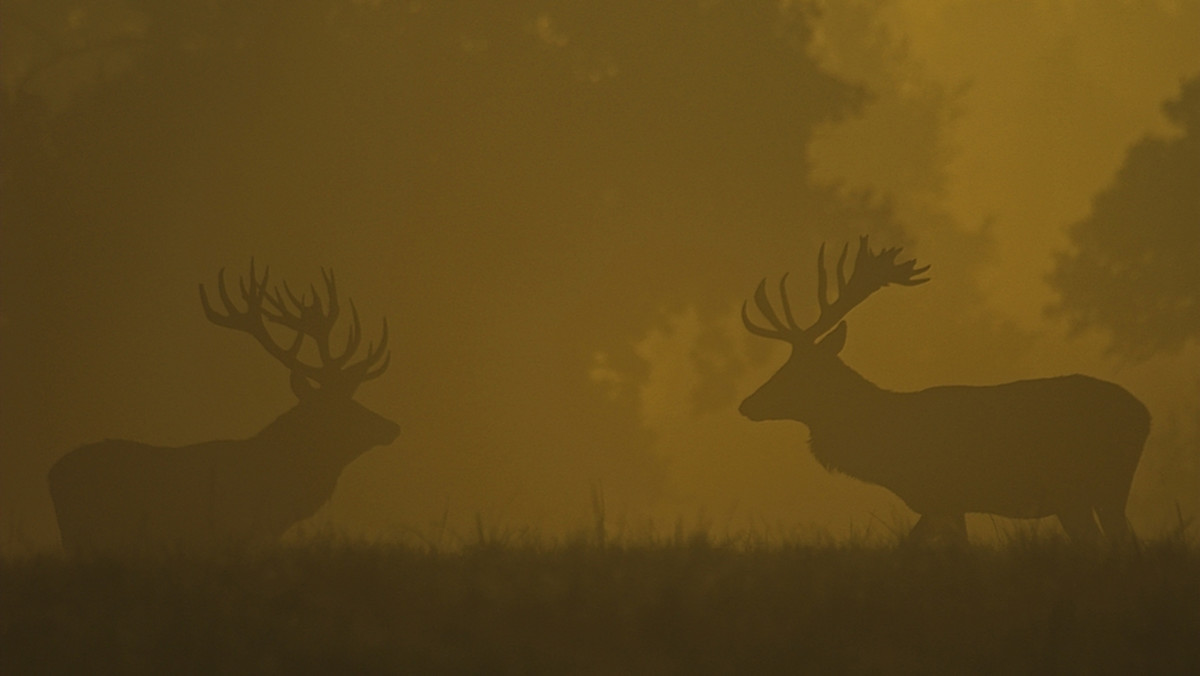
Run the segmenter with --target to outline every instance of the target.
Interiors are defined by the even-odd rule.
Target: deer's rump
[[[847,463],[847,472],[891,489],[917,512],[985,512],[1014,517],[1038,517],[1059,513],[1065,509],[1102,504],[1119,504],[1122,509],[1149,429],[1149,415],[1144,405],[1119,385],[1077,375],[980,387],[959,386],[939,387],[911,393],[891,393],[874,413],[878,424],[864,425],[849,445],[868,454],[858,463]]]

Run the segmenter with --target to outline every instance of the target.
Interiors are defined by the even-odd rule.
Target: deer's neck
[[[295,406],[277,417],[256,435],[258,439],[275,442],[298,443],[303,443],[307,442],[305,431],[310,426],[300,406]]]
[[[315,471],[333,471],[338,472],[364,452],[366,448],[354,449],[352,444],[337,435],[336,429],[316,411],[301,405],[286,411],[259,432],[255,437],[284,455],[293,466],[302,466]]]
[[[839,361],[831,377],[824,381],[822,403],[815,411],[816,415],[822,422],[827,421],[838,425],[848,418],[853,420],[860,418],[864,411],[873,408],[894,394],[875,385],[850,367]]]
[[[809,420],[803,421],[810,428],[812,453],[823,465],[854,475],[856,461],[872,451],[864,438],[875,431],[881,418],[879,414],[897,394],[879,387],[840,361],[834,376],[824,381],[819,401],[809,413]]]

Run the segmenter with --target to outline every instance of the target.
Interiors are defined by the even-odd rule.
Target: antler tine
[[[360,320],[353,299],[349,299],[352,321],[348,333],[346,345],[341,355],[337,357],[330,356],[329,362],[340,366],[346,364],[357,350],[361,342],[361,338],[362,334]]]
[[[290,287],[286,280],[283,283],[283,288],[293,306],[297,308],[303,308],[307,303],[307,297],[303,296],[297,297]],[[286,311],[286,306],[277,286],[275,292],[276,302],[277,308],[282,311]]]
[[[771,305],[765,289],[765,278],[759,284],[754,295],[757,308],[773,327],[777,331],[782,335],[788,333],[788,328],[778,317]]]
[[[894,263],[893,268],[895,275],[889,282],[907,286],[915,286],[930,281],[929,277],[921,278],[917,278],[917,276],[925,273],[931,268],[930,264],[916,269],[916,258],[899,263]],[[892,249],[886,250],[893,259],[902,249],[898,247],[894,249],[894,254]]]
[[[871,252],[868,236],[861,236],[852,274],[847,278],[844,270],[850,245],[844,245],[838,260],[836,270],[839,297],[831,303],[828,296],[829,279],[825,264],[825,243],[820,244],[817,259],[817,296],[820,312],[816,321],[808,328],[799,328],[792,314],[786,288],[786,274],[780,281],[780,297],[786,322],[782,321],[771,306],[765,288],[765,280],[761,280],[754,293],[755,305],[773,328],[758,326],[750,320],[747,302],[743,303],[741,314],[743,323],[751,333],[765,337],[785,340],[797,344],[816,340],[838,324],[848,312],[877,290],[892,283],[913,287],[930,280],[918,277],[930,269],[928,265],[917,268],[915,258],[897,264],[895,260],[902,248],[885,248],[878,255]]]
[[[285,351],[291,361],[298,362],[299,358],[299,354],[303,344],[305,333],[297,331],[293,340],[292,345]]]
[[[916,277],[928,270],[930,266],[917,268],[915,259],[899,263],[894,262],[901,248],[886,248],[876,255],[871,251],[868,236],[860,237],[852,274],[846,279],[845,266],[849,245],[844,246],[837,265],[838,297],[833,303],[828,300],[828,285],[824,263],[824,245],[822,245],[818,257],[818,299],[820,306],[820,315],[813,325],[798,332],[813,340],[833,328],[852,309],[876,291],[891,283],[914,286],[930,280]]]
[[[824,260],[825,244],[823,241],[820,246],[817,261],[817,278],[818,302],[821,313],[824,313],[830,304],[828,298],[828,286],[827,275]]]
[[[761,327],[753,323],[749,317],[748,312],[748,303],[744,300],[741,312],[741,317],[745,327],[753,334],[764,337],[777,339],[782,338],[778,331],[775,331]]]
[[[845,277],[844,265],[847,259],[849,243],[845,243],[839,257],[836,270],[838,285],[838,291],[839,297],[844,293],[847,286],[847,281]],[[860,243],[860,255],[862,250]]]
[[[311,320],[323,319],[325,316],[322,299],[314,284],[310,284],[309,292],[312,296],[312,301],[304,305],[301,309],[302,313],[307,313]]]
[[[317,343],[319,354],[323,364],[329,369],[340,369],[351,359],[361,343],[361,327],[357,311],[351,298],[352,321],[348,334],[346,346],[340,355],[334,357],[331,345],[331,336],[333,328],[340,314],[340,301],[334,271],[321,267],[321,274],[326,289],[327,309],[322,303],[314,284],[310,287],[315,300],[307,308],[310,315],[310,322],[314,328],[313,336]]]
[[[210,304],[204,284],[200,283],[198,287],[203,310],[207,319],[211,322],[219,325],[229,327],[229,321],[232,316],[219,314]],[[221,298],[226,310],[232,314],[231,309],[232,302],[229,298],[224,283],[224,267],[219,270],[218,277],[218,293]]]
[[[922,274],[931,269],[931,265],[926,265],[920,268],[914,268],[916,261],[913,259],[905,263],[909,266],[909,275],[917,275]],[[905,280],[897,281],[897,283],[906,286],[916,286],[931,281],[931,278],[925,277],[927,278],[914,279],[910,278]]]
[[[789,273],[784,273],[780,280],[779,285],[781,304],[784,312],[788,333],[792,334],[800,331],[800,327],[797,326],[790,307],[790,303],[787,292],[786,281]]]
[[[755,304],[762,316],[768,321],[772,328],[768,328],[757,325],[750,319],[748,311],[748,304],[744,301],[741,312],[743,323],[750,332],[756,335],[792,342],[803,332],[796,324],[791,309],[786,287],[787,274],[780,279],[780,300],[786,321],[781,321],[778,315],[770,303],[766,290],[766,280],[761,280],[754,294]]]
[[[378,377],[385,372],[390,364],[390,352],[387,348],[388,336],[388,325],[385,317],[383,321],[383,327],[380,342],[377,346],[372,343],[368,343],[368,353],[365,358],[345,370],[349,378],[355,385]]]
[[[820,246],[818,257],[818,300],[821,313],[831,306],[828,297],[828,280],[824,261],[825,243],[823,242]],[[848,253],[848,242],[843,247],[838,259],[836,267],[836,274],[839,300],[845,291],[847,286],[844,268]]]
[[[226,314],[222,314],[212,307],[203,282],[198,285],[202,306],[208,320],[220,326],[237,329],[245,329],[254,323],[262,296],[259,286],[252,282],[248,288],[244,280],[239,278],[239,287],[246,305],[246,310],[240,310],[230,296],[224,276],[225,268],[221,267],[218,274],[218,294]],[[251,278],[257,281],[252,258],[251,263]],[[264,286],[269,272],[269,266],[263,277]]]
[[[203,282],[199,286],[202,306],[208,320],[217,325],[250,334],[271,355],[290,369],[309,377],[315,376],[316,368],[301,362],[298,357],[303,334],[298,335],[291,345],[286,348],[278,344],[267,330],[264,319],[281,322],[280,318],[267,311],[263,306],[264,299],[273,306],[276,302],[268,293],[269,267],[265,269],[260,279],[252,257],[248,278],[239,278],[238,287],[245,305],[245,310],[240,309],[230,295],[223,268],[219,270],[217,288],[219,297],[224,308],[224,315],[211,306]]]
[[[342,372],[346,375],[348,381],[355,385],[377,377],[385,371],[390,363],[390,350],[386,349],[389,336],[388,322],[384,317],[382,331],[379,344],[368,343],[367,354],[363,359],[347,367],[343,368]],[[357,314],[351,300],[352,313]],[[345,356],[349,356],[353,351],[348,350]],[[382,363],[376,365],[382,357]]]
[[[379,367],[378,372],[373,376],[368,377],[375,377],[386,369],[387,365],[390,361],[390,350],[388,350],[387,345],[389,338],[389,328],[386,318],[382,319],[382,330],[380,340],[378,346],[368,343],[368,355],[363,361],[369,365],[379,360],[381,354],[384,355],[384,363]]]
[[[844,245],[838,261],[836,270],[838,286],[838,298],[831,303],[825,297],[825,290],[821,290],[822,300],[819,316],[813,324],[802,331],[810,340],[814,341],[832,328],[856,305],[871,292],[863,293],[865,287],[863,283],[868,273],[870,252],[865,237],[861,237],[852,275],[847,279],[845,275],[845,263],[848,256],[848,243]],[[825,275],[823,263],[823,246],[819,274],[822,281],[821,287],[827,287],[827,283],[823,282]]]
[[[297,333],[301,342],[304,335],[309,335],[311,318],[307,317],[305,312],[306,302],[304,297],[297,297],[285,280],[282,284],[283,288],[282,293],[278,285],[269,293],[264,293],[264,299],[271,307],[273,311],[264,313],[264,317],[274,323],[289,328]],[[283,299],[285,292],[288,300]],[[289,300],[292,306],[287,305]],[[297,354],[300,348],[296,348]]]
[[[324,268],[321,268],[322,276],[325,282],[328,299],[328,320],[331,325],[337,320],[340,312],[340,307],[336,285],[336,281],[332,267],[328,271]]]
[[[204,284],[199,285],[202,305],[207,318],[217,325],[249,333],[274,357],[293,372],[293,380],[312,380],[325,389],[351,394],[358,384],[382,374],[391,359],[387,348],[388,326],[385,318],[379,345],[369,343],[364,358],[351,364],[361,345],[363,335],[359,315],[352,299],[350,303],[352,319],[343,351],[335,356],[331,348],[331,335],[341,310],[334,270],[321,270],[327,297],[323,299],[315,284],[310,285],[311,300],[307,293],[298,296],[284,280],[280,286],[269,287],[269,268],[259,277],[255,263],[251,258],[249,278],[239,278],[239,287],[246,309],[240,309],[231,295],[224,276],[224,267],[218,272],[217,292],[225,313],[214,308],[208,297]],[[266,320],[296,332],[286,347],[277,343],[267,328]],[[315,341],[319,365],[305,363],[300,357],[306,337]]]
[[[390,349],[386,348],[389,338],[389,328],[385,317],[382,322],[382,330],[379,344],[376,346],[368,344],[368,355],[362,362],[370,368],[362,376],[361,380],[368,380],[379,376],[386,370],[390,363]]]
[[[240,292],[247,305],[248,312],[253,308],[258,308],[267,289],[267,280],[269,276],[269,265],[264,272],[262,280],[260,282],[256,272],[255,262],[252,256],[250,263],[249,278],[248,286],[245,279],[239,277],[238,283]],[[219,281],[219,285],[223,286],[223,276]]]
[[[321,268],[321,273],[326,292],[324,300],[314,284],[310,286],[311,302],[305,297],[298,298],[288,289],[289,296],[294,304],[298,306],[303,317],[302,331],[315,341],[320,362],[321,378],[314,378],[324,386],[335,385],[351,392],[361,382],[381,374],[385,366],[372,369],[386,351],[387,329],[386,318],[380,345],[369,344],[366,355],[360,361],[350,364],[361,345],[363,334],[360,317],[353,299],[348,299],[351,311],[351,319],[344,348],[335,355],[332,345],[332,333],[342,308],[335,273],[332,269]]]
[[[383,361],[376,367],[366,372],[361,379],[363,381],[370,380],[378,377],[384,373],[390,364],[390,350],[384,354]]]
[[[870,254],[869,250],[863,264],[866,268],[865,276],[870,283],[878,287],[882,287],[893,283],[908,286],[914,286],[930,280],[928,278],[920,279],[915,278],[931,268],[927,265],[917,270],[915,258],[897,264],[895,259],[902,250],[902,247],[889,247],[880,251],[878,255]]]
[[[330,361],[328,346],[328,334],[333,325],[333,312],[327,315],[321,298],[314,285],[311,285],[308,293],[297,295],[284,280],[281,291],[277,285],[272,294],[268,294],[266,298],[277,314],[267,314],[268,319],[296,331],[302,336],[307,335],[316,341],[323,361]],[[309,294],[313,297],[309,301]]]

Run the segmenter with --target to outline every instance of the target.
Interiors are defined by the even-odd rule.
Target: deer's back
[[[944,430],[935,439],[944,443],[968,443],[978,446],[1018,444],[1066,451],[1075,447],[1123,448],[1129,441],[1145,439],[1149,429],[1149,414],[1145,406],[1125,389],[1113,383],[1082,375],[1018,381],[994,386],[944,386],[902,395],[896,414],[931,430]]]

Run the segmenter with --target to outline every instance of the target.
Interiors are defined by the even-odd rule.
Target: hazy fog
[[[1116,182],[1130,149],[1148,138],[1172,143],[1186,132],[1163,111],[1200,72],[1200,2],[783,2],[518,2],[490,4],[329,0],[295,3],[4,0],[0,30],[4,100],[0,252],[0,510],[5,548],[56,547],[58,536],[45,479],[50,465],[74,447],[109,437],[171,446],[252,435],[294,404],[286,371],[251,340],[206,322],[195,285],[245,271],[251,256],[296,286],[320,281],[320,266],[333,267],[371,334],[385,316],[391,325],[391,369],[359,390],[357,400],[402,426],[395,444],[368,452],[345,471],[332,501],[313,523],[364,535],[429,534],[444,527],[469,538],[477,517],[497,528],[554,534],[587,527],[601,495],[610,527],[634,532],[684,522],[768,532],[884,533],[912,515],[884,489],[825,472],[809,455],[802,424],[748,422],[736,406],[785,360],[787,347],[746,333],[737,313],[760,279],[787,272],[800,318],[815,314],[815,251],[870,233],[877,245],[898,245],[931,267],[929,285],[885,288],[850,315],[845,361],[881,387],[904,390],[1083,372],[1120,383],[1147,404],[1155,422],[1130,499],[1129,516],[1139,533],[1158,533],[1200,510],[1200,352],[1195,336],[1145,358],[1105,350],[1112,342],[1103,325],[1072,336],[1066,317],[1046,314],[1059,296],[1047,278],[1075,246],[1070,228],[1111,207],[1093,200]],[[1198,242],[1186,206],[1200,191],[1200,173],[1185,168],[1171,193],[1185,208],[1153,214],[1164,248]],[[1200,288],[1196,268],[1144,269]],[[970,524],[981,535],[994,521],[981,517]],[[1193,94],[1181,119],[1197,119]]]

